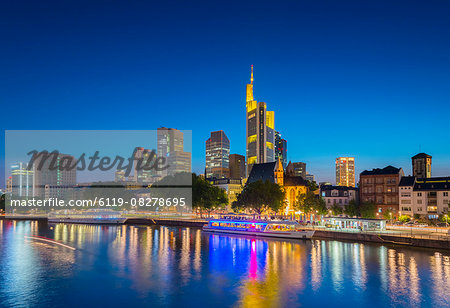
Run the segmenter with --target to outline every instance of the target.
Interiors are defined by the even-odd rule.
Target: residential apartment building
[[[367,202],[375,203],[377,207],[377,213],[381,214],[382,213],[389,210],[396,214],[399,209],[399,198],[398,187],[400,180],[404,175],[402,168],[397,168],[392,166],[388,166],[381,169],[379,168],[371,170],[365,170],[360,175],[360,185],[359,189],[360,195],[360,202],[364,203]]]
[[[401,214],[412,216],[417,214],[430,219],[437,219],[441,215],[448,213],[450,200],[450,177],[417,178],[413,176],[406,176],[401,179],[399,186],[399,192],[400,210]]]
[[[358,202],[359,196],[358,197],[359,192],[357,188],[353,187],[342,186],[324,185],[320,185],[320,195],[325,201],[327,207],[329,208],[335,204],[343,208],[346,204],[347,206],[352,199]]]

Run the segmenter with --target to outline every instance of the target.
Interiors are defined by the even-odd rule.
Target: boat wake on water
[[[35,240],[40,242],[44,242],[56,245],[72,250],[76,250],[76,248],[70,246],[59,242],[48,238],[37,236],[24,236],[25,239],[30,240]]]

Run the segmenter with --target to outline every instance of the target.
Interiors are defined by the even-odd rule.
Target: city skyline
[[[79,307],[267,307],[450,307],[450,140],[448,130],[450,107],[450,0],[362,0],[156,1],[21,0],[0,2],[0,25],[2,29],[0,56],[1,147],[0,151],[0,307],[74,306]]]
[[[447,134],[450,70],[450,42],[441,39],[448,36],[445,18],[450,9],[448,2],[430,5],[412,0],[407,6],[400,3],[385,2],[385,6],[373,7],[368,3],[327,3],[328,10],[322,4],[304,3],[272,8],[269,20],[265,17],[270,4],[230,3],[228,8],[214,3],[205,4],[205,9],[185,15],[163,3],[152,6],[132,4],[124,17],[120,5],[110,7],[106,12],[100,4],[91,4],[89,11],[74,3],[63,6],[50,6],[44,10],[39,4],[30,2],[25,14],[18,3],[3,3],[9,15],[1,15],[2,25],[10,29],[4,38],[8,42],[2,50],[1,97],[4,116],[2,135],[6,129],[155,129],[161,126],[193,130],[192,166],[194,172],[203,174],[205,142],[211,131],[224,130],[230,140],[232,153],[245,155],[245,86],[248,82],[250,64],[255,68],[255,96],[268,104],[276,116],[275,127],[289,143],[288,160],[306,162],[310,173],[316,175],[316,180],[334,182],[334,158],[341,156],[353,156],[357,162],[355,173],[391,165],[403,168],[406,174],[412,174],[410,157],[423,151],[433,156],[433,177],[450,175],[450,147]],[[31,116],[19,123],[14,115],[18,106]],[[0,186],[5,187],[3,162],[0,168]],[[34,50],[33,57],[26,57],[18,50]],[[209,116],[225,110],[232,116]],[[0,161],[4,162],[4,143],[0,147]],[[185,42],[182,55],[178,51],[178,42]],[[79,31],[79,27],[97,29],[93,31]],[[123,17],[120,24],[115,23],[117,16]],[[152,32],[156,23],[158,32]]]

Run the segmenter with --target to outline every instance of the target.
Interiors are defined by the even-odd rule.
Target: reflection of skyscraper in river
[[[162,127],[157,129],[157,151],[158,157],[162,157],[166,158],[168,169],[159,172],[159,175],[163,177],[167,175],[173,175],[177,173],[184,172],[191,172],[191,152],[184,152],[184,136],[183,132],[173,128],[168,128]]]

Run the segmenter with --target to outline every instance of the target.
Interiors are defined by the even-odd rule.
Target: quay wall
[[[24,216],[15,215],[14,217],[8,216],[2,216],[4,215],[0,216],[0,220],[35,220],[46,221],[48,220],[47,216],[28,216],[24,215]]]
[[[356,242],[373,242],[385,244],[390,244],[403,245],[415,247],[431,248],[440,249],[450,249],[450,241],[446,240],[429,239],[419,238],[415,238],[391,235],[370,233],[357,233],[343,232],[329,231],[317,230],[314,234],[313,239],[329,239],[349,241]]]
[[[205,220],[187,220],[165,219],[161,219],[139,218],[128,218],[125,223],[125,224],[136,225],[158,225],[171,226],[194,227],[202,227],[209,222]]]

